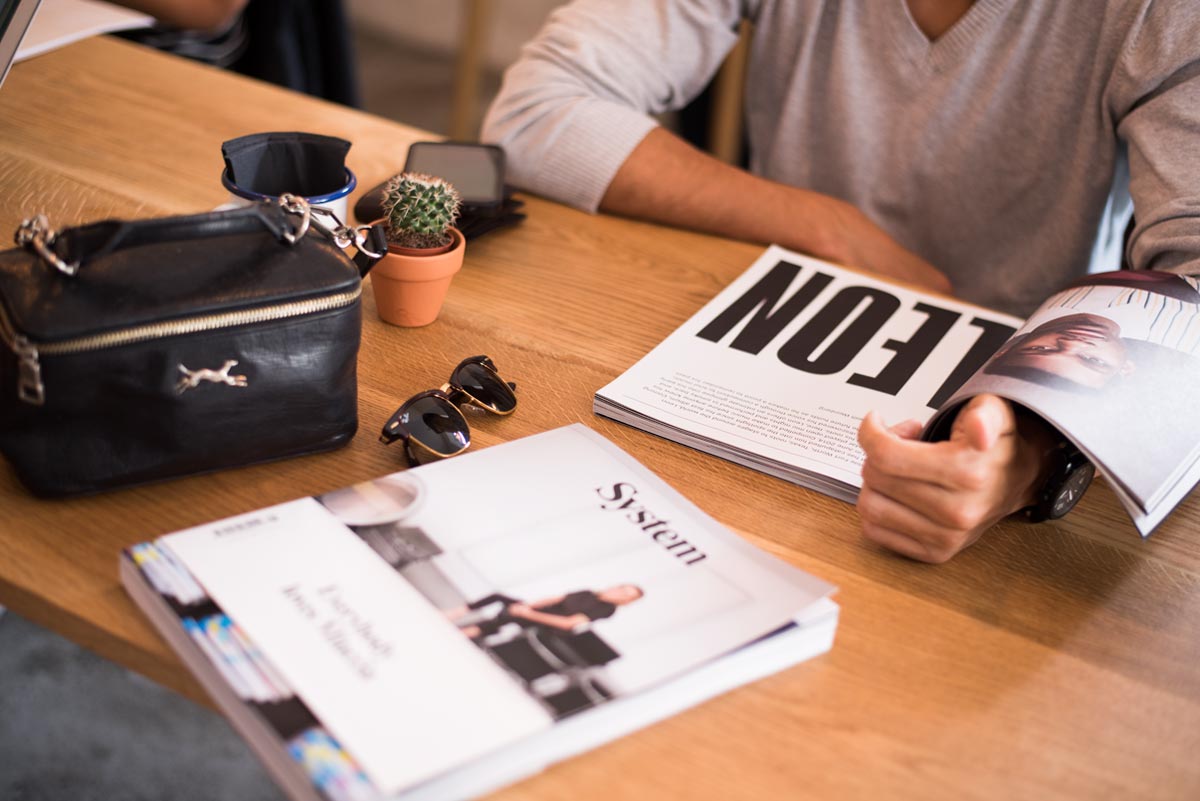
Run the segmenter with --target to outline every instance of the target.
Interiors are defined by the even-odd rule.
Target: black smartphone
[[[505,199],[505,167],[504,152],[499,146],[475,143],[430,141],[413,143],[408,150],[404,171],[423,173],[443,178],[453,184],[459,192],[464,206],[463,213],[484,216],[502,212]],[[372,221],[382,216],[382,196],[383,182],[363,194],[355,205],[355,217],[360,221]]]
[[[474,143],[448,142],[416,142],[409,146],[404,171],[422,173],[440,177],[454,185],[466,206],[485,208],[500,205],[504,198],[504,152],[499,146]]]

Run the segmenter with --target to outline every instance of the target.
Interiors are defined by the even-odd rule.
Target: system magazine
[[[1168,273],[1123,271],[1087,276],[1049,298],[1027,321],[886,282],[772,245],[749,269],[637,363],[595,394],[594,409],[599,414],[845,500],[854,500],[860,487],[862,455],[855,435],[865,413],[877,409],[889,424],[915,418],[940,431],[965,400],[984,391],[997,394],[1040,414],[1080,448],[1114,489],[1142,537],[1148,535],[1200,480],[1200,417],[1189,407],[1200,386],[1200,294],[1197,280]]]
[[[132,597],[182,658],[291,799],[469,798],[528,775],[552,763],[831,648],[838,615],[831,586],[759,551],[724,528],[607,440],[578,424],[345,488],[171,534],[131,548],[121,558],[121,578]]]

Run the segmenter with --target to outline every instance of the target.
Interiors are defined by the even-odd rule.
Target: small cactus
[[[384,189],[383,208],[386,216],[389,241],[403,247],[418,248],[443,247],[452,240],[447,230],[457,218],[461,202],[459,193],[452,185],[440,178],[417,173],[403,173],[389,180]]]

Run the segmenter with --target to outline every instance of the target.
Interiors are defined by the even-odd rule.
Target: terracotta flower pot
[[[447,249],[430,252],[390,245],[388,254],[371,269],[369,276],[373,287],[377,311],[383,321],[397,326],[414,327],[428,325],[436,320],[453,277],[461,267],[465,253],[465,239],[456,228],[450,227],[453,243]]]

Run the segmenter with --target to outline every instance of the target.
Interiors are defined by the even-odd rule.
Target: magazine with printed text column
[[[759,551],[725,529],[614,445],[577,424],[366,482],[160,537],[123,553],[120,572],[128,592],[198,678],[288,795],[296,799],[466,798],[494,789],[553,763],[831,648],[837,617],[831,586]]]
[[[975,395],[992,392],[1042,417],[1080,451],[1111,484],[1141,535],[1147,536],[1200,480],[1200,424],[1190,405],[1200,384],[1200,280],[1154,271],[1120,271],[1086,276],[1047,300],[1027,321],[892,283],[772,246],[732,283],[632,367],[595,393],[595,413],[850,502],[861,487],[862,454],[856,432],[866,412],[878,411],[889,424],[913,419],[926,423],[925,438],[944,438],[961,404]]]

